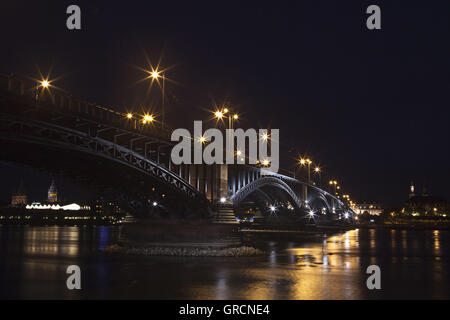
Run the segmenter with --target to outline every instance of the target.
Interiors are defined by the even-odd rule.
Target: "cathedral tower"
[[[25,206],[27,203],[27,197],[23,183],[23,181],[22,180],[16,192],[14,194],[13,192],[11,203],[12,206]]]
[[[411,181],[410,189],[409,198],[410,199],[415,196],[415,189],[413,181]]]
[[[56,185],[54,179],[52,179],[52,182],[48,190],[48,202],[50,203],[54,203],[58,202],[58,197]]]

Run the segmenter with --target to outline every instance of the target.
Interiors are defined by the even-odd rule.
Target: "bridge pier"
[[[305,206],[306,206],[308,199],[308,192],[307,185],[302,185],[301,193],[301,197],[300,198],[302,202],[302,205]]]
[[[216,188],[217,186],[216,193],[216,199],[219,199],[223,197],[227,198],[228,196],[228,166],[225,164],[221,164],[216,166],[216,177],[215,175],[216,181]]]
[[[218,201],[223,197],[227,199],[231,196],[233,192],[236,192],[235,187],[232,182],[235,179],[233,175],[230,176],[234,171],[225,164],[213,165],[208,165],[180,164],[176,170],[179,176],[187,181],[192,186],[200,192],[213,204]]]

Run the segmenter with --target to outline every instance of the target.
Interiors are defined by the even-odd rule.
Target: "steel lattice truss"
[[[165,183],[169,184],[190,198],[202,197],[201,193],[183,179],[165,168],[135,152],[106,140],[96,137],[91,137],[83,133],[42,122],[30,120],[17,119],[9,115],[1,114],[0,123],[0,129],[2,133],[2,139],[8,140],[32,142],[38,144],[60,147],[66,149],[94,154],[98,156],[119,162],[125,165],[130,166],[154,177]]]

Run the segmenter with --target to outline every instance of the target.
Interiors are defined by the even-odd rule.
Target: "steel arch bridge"
[[[302,207],[301,201],[287,183],[285,183],[282,179],[272,176],[262,176],[262,177],[253,181],[242,188],[235,194],[230,198],[234,205],[238,205],[245,199],[256,191],[261,191],[261,189],[267,186],[271,186],[279,189],[286,193],[290,199],[298,209]]]
[[[238,207],[241,203],[245,202],[250,198],[253,202],[257,197],[262,202],[267,202],[266,208],[260,208],[267,211],[271,204],[283,202],[293,211],[302,213],[334,214],[337,216],[349,211],[342,201],[325,191],[317,187],[283,175],[276,174],[264,175],[252,181],[248,184],[238,190],[230,199],[234,206]],[[277,194],[274,190],[280,191]],[[271,195],[275,193],[275,198]]]
[[[170,140],[170,130],[157,125],[146,126],[133,119],[127,119],[125,114],[78,99],[66,94],[39,89],[35,82],[19,76],[1,76],[0,81],[0,146],[3,151],[0,160],[18,162],[45,170],[62,172],[69,177],[81,180],[83,184],[103,191],[112,190],[134,201],[148,202],[154,189],[159,189],[166,199],[160,199],[169,211],[189,212],[202,217],[220,216],[221,208],[232,206],[236,208],[253,198],[260,208],[275,202],[286,202],[299,214],[313,210],[324,210],[328,213],[337,215],[349,209],[339,199],[319,188],[288,176],[270,173],[258,166],[244,165],[176,165],[171,162],[170,153],[173,144]]]

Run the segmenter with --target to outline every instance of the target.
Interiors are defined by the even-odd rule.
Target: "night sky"
[[[172,68],[165,75],[175,82],[167,84],[167,121],[174,127],[192,128],[193,120],[206,120],[209,116],[205,110],[226,101],[242,115],[241,126],[245,128],[279,128],[283,168],[293,170],[295,149],[322,166],[324,171],[323,181],[334,177],[356,201],[373,200],[388,204],[401,204],[407,198],[409,182],[414,179],[420,192],[423,182],[427,185],[429,193],[450,198],[449,136],[450,100],[450,1],[291,1],[252,2],[214,1],[203,2],[147,1],[6,1],[0,3],[0,72],[25,74],[38,77],[38,68],[46,75],[52,65],[51,78],[62,77],[54,84],[80,98],[122,110],[157,107],[159,96],[156,88],[146,97],[147,83],[135,83],[146,75],[135,67],[146,67],[146,53],[155,64],[162,55],[162,65]],[[49,183],[47,175],[9,165],[1,165],[0,201],[9,202],[11,190],[17,186],[21,176],[25,177],[27,188],[34,197],[44,196]],[[82,13],[82,31],[69,31],[66,27],[66,7],[72,4],[80,5]],[[366,29],[366,7],[371,4],[380,5],[382,14],[382,30]]]

